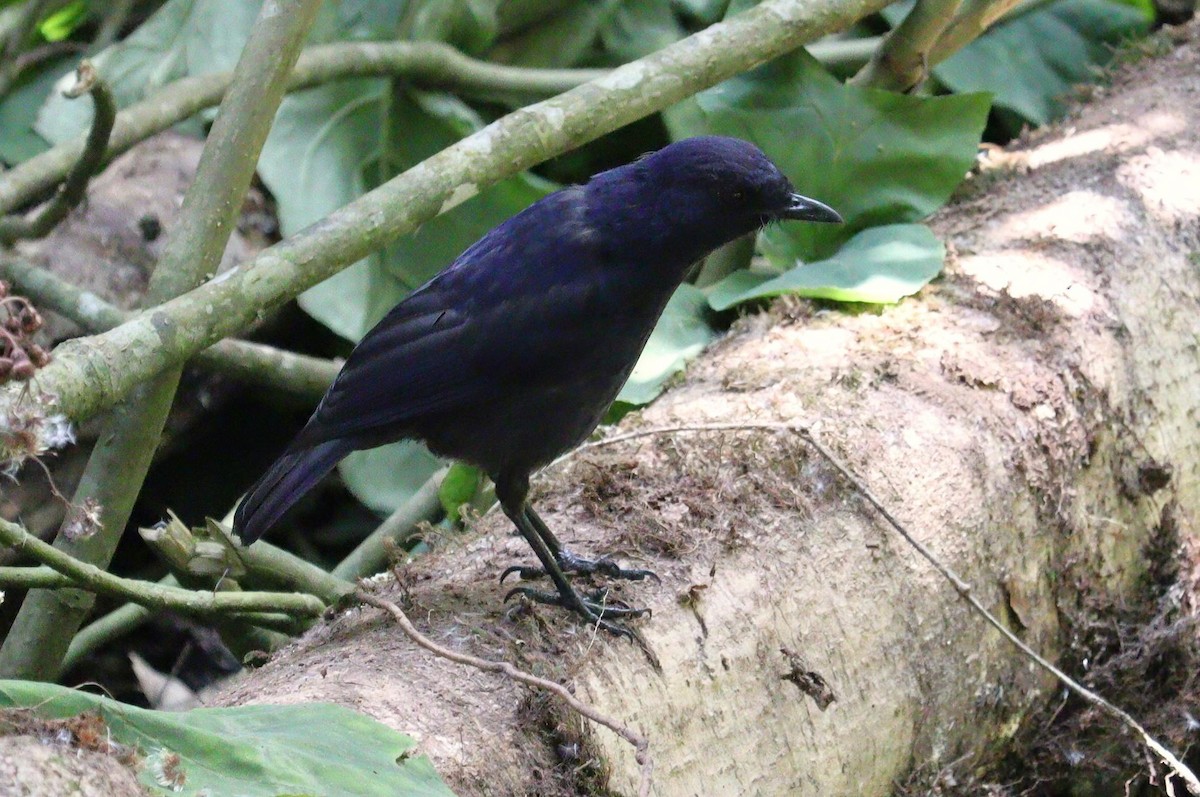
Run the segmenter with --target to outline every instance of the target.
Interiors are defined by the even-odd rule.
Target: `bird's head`
[[[593,178],[602,190],[612,175],[622,177],[613,183],[622,195],[619,200],[639,229],[650,231],[662,249],[695,261],[719,246],[776,221],[842,222],[841,216],[826,204],[798,194],[789,180],[757,146],[739,139],[706,135],[677,141],[633,163]]]
[[[732,221],[757,227],[773,221],[790,220],[841,223],[841,216],[825,204],[798,194],[789,180],[757,146],[741,139],[716,136],[701,136],[678,141],[646,157],[644,165],[655,183],[665,187],[683,215],[687,206],[718,214]]]

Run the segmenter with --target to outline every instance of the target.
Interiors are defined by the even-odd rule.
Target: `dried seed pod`
[[[26,352],[36,368],[43,368],[50,362],[50,356],[48,352],[38,344],[32,343],[25,347]]]
[[[37,369],[24,350],[20,348],[14,348],[12,355],[12,365],[10,373],[11,378],[20,381],[26,381],[33,377]]]
[[[39,313],[30,305],[26,305],[19,316],[22,331],[26,334],[31,334],[39,330],[43,325],[43,320]]]

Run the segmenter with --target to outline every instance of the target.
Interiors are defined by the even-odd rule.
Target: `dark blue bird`
[[[789,181],[755,145],[734,138],[699,137],[679,141],[629,164],[596,175],[585,185],[566,188],[543,198],[490,231],[437,276],[400,302],[358,344],[303,430],[249,492],[235,513],[234,532],[247,544],[257,539],[349,452],[407,438],[423,440],[434,453],[480,466],[493,480],[501,507],[533,548],[558,594],[518,591],[571,609],[611,631],[629,633],[606,618],[641,614],[641,610],[599,605],[574,591],[563,570],[641,579],[648,571],[624,570],[608,559],[584,560],[567,552],[527,502],[530,474],[584,440],[594,429],[628,377],[665,305],[692,265],[718,247],[777,220],[840,222],[839,215],[824,204],[797,194]]]

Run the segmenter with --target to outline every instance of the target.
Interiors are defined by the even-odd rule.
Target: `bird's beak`
[[[783,219],[800,220],[813,222],[834,223],[843,223],[843,218],[836,211],[823,203],[796,193],[791,193],[788,207],[778,216]]]

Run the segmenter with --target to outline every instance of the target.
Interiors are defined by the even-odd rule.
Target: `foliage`
[[[786,294],[840,301],[890,304],[916,292],[940,272],[945,256],[944,247],[928,227],[918,224],[875,226],[858,233],[829,258],[797,266],[783,273],[745,270],[734,273],[710,288],[707,300],[714,310],[724,310],[739,303]]]
[[[202,708],[180,713],[154,711],[123,704],[108,698],[49,684],[24,681],[0,681],[0,708],[30,708],[43,718],[63,719],[94,711],[103,721],[105,750],[110,741],[135,750],[139,780],[151,794],[262,796],[341,793],[354,795],[453,797],[426,757],[411,754],[416,741],[348,708],[327,704],[253,705],[230,708]]]
[[[944,86],[954,92],[991,92],[996,107],[1008,112],[1003,118],[1014,135],[1023,123],[1043,125],[1062,115],[1074,86],[1093,80],[1099,70],[1112,59],[1112,46],[1127,37],[1144,33],[1153,17],[1152,9],[1145,5],[1135,6],[1109,0],[1059,0],[1015,13],[994,26],[986,35],[977,39],[933,68],[933,75]],[[900,22],[911,3],[900,3],[885,10],[884,15],[893,24]]]
[[[230,70],[235,65],[258,11],[258,3],[241,0],[170,0],[125,39],[94,56],[93,63],[111,87],[119,107],[125,107],[179,78]],[[60,143],[79,135],[91,122],[91,104],[74,102],[53,91],[48,97],[38,116],[36,131],[50,143]]]
[[[10,165],[29,159],[47,149],[49,143],[34,128],[39,111],[59,78],[74,69],[77,59],[71,55],[48,60],[40,68],[28,70],[17,82],[13,88],[0,104],[0,159]]]
[[[760,240],[764,253],[778,268],[830,256],[851,236],[869,227],[919,220],[941,206],[971,167],[989,107],[988,97],[978,94],[937,97],[912,96],[845,85],[828,75],[810,55],[800,51],[697,95],[671,116],[677,137],[707,132],[740,137],[756,142],[796,183],[801,192],[832,205],[845,218],[845,225],[783,224],[765,230]]]

